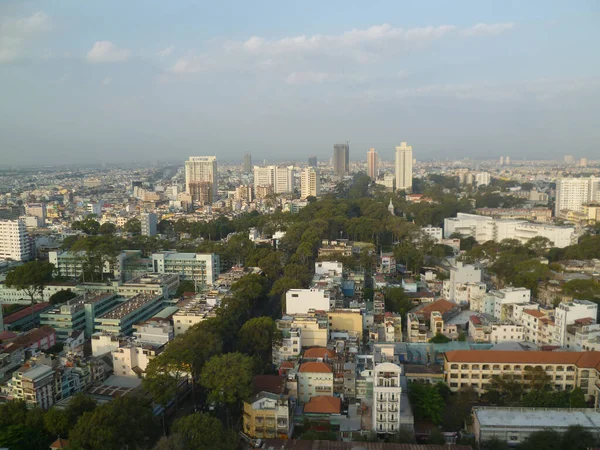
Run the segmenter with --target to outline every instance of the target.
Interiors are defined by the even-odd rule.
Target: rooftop
[[[332,373],[332,369],[329,365],[322,362],[308,362],[300,365],[299,372],[302,373]]]
[[[112,319],[119,320],[136,311],[142,308],[149,303],[150,303],[157,299],[161,298],[161,296],[157,296],[153,294],[147,295],[139,294],[125,301],[115,308],[105,314],[99,318],[100,320],[105,319]]]
[[[334,352],[326,348],[322,347],[314,347],[306,350],[303,355],[304,358],[319,359],[317,358],[324,359],[327,355],[327,358],[334,358],[335,356]]]
[[[403,444],[376,442],[378,443],[360,442],[325,441],[317,440],[298,440],[294,439],[290,440],[271,439],[267,439],[263,448],[266,450],[359,450],[448,450],[449,447],[445,445],[431,445]],[[458,445],[450,447],[453,450],[472,450],[472,446]]]
[[[304,409],[304,413],[323,414],[340,414],[341,410],[341,400],[339,397],[327,396],[317,396],[310,399],[309,403],[305,404]]]
[[[577,425],[588,428],[600,429],[600,412],[592,409],[574,409],[520,408],[480,407],[474,407],[473,412],[482,426],[522,427],[525,426],[535,428],[565,428],[570,426]]]
[[[43,303],[37,303],[33,305],[33,309],[30,305],[16,312],[6,316],[3,318],[4,324],[11,324],[20,320],[32,314],[32,308],[34,313],[42,311],[50,306],[50,303],[45,302]]]
[[[555,364],[576,365],[579,367],[591,368],[600,367],[600,352],[596,351],[586,352],[552,351],[521,351],[499,350],[492,351],[480,350],[453,350],[445,353],[445,357],[448,362],[471,363],[498,363],[539,364]]]

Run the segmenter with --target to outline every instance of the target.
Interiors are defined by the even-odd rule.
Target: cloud
[[[302,35],[271,39],[260,36],[252,36],[244,40],[227,41],[208,50],[200,56],[191,55],[178,59],[169,71],[179,74],[206,72],[212,70],[228,70],[248,72],[280,72],[281,78],[291,84],[322,83],[340,78],[337,74],[341,65],[352,65],[365,67],[378,62],[387,61],[410,50],[425,48],[435,42],[459,36],[474,37],[501,33],[510,30],[513,26],[512,22],[503,24],[478,24],[468,28],[460,28],[454,25],[444,25],[409,28],[396,27],[390,24],[382,24],[360,29],[353,29],[337,34],[324,34]]]
[[[510,30],[514,28],[514,23],[510,22],[506,23],[492,24],[480,23],[466,29],[460,31],[460,35],[464,37],[487,36],[500,34]]]
[[[166,57],[170,55],[171,55],[175,48],[174,46],[170,46],[157,52],[157,55],[160,57]]]
[[[102,85],[106,85],[105,86],[110,84],[112,80],[112,78],[110,77],[106,77],[101,81]]]
[[[25,51],[28,44],[38,35],[51,30],[52,24],[50,19],[44,12],[37,12],[30,16],[18,18],[0,18],[0,64],[12,62],[22,56]]]
[[[120,49],[110,41],[97,41],[87,54],[87,61],[91,63],[99,63],[122,62],[126,61],[130,58],[131,52],[127,49]]]

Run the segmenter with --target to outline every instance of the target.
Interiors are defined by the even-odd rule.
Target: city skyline
[[[284,156],[302,160],[307,151],[322,159],[329,156],[332,143],[349,140],[353,149],[388,149],[401,139],[418,144],[421,161],[452,154],[472,158],[510,153],[531,159],[560,157],[564,152],[592,159],[600,138],[596,125],[600,87],[598,60],[589,57],[599,39],[597,6],[584,2],[564,4],[533,1],[526,4],[496,5],[468,2],[459,8],[440,2],[405,4],[386,2],[381,7],[365,10],[336,2],[309,2],[301,7],[264,2],[232,8],[217,4],[204,8],[186,2],[154,3],[140,11],[138,4],[109,1],[84,7],[70,0],[48,3],[34,0],[29,2],[6,1],[0,7],[0,82],[8,87],[0,113],[0,140],[4,165],[118,162],[129,159],[161,160],[167,155],[181,159],[206,147],[222,161],[239,160],[245,151],[258,160]],[[95,18],[112,16],[115,20],[99,21]]]

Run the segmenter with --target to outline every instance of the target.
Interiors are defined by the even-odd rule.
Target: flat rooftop
[[[115,308],[105,314],[99,318],[100,320],[105,319],[113,319],[118,320],[123,318],[132,313],[141,309],[149,303],[157,299],[163,298],[161,296],[153,295],[149,295],[139,294],[125,301]]]
[[[527,408],[474,407],[473,411],[481,425],[489,427],[519,428],[523,427],[540,428],[566,428],[570,426],[578,425],[587,428],[600,429],[600,412],[592,409],[581,409],[573,410],[565,409]]]

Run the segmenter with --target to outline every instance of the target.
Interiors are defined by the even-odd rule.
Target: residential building
[[[538,236],[548,238],[555,247],[563,248],[573,243],[577,237],[574,226],[561,226],[539,223],[532,223],[522,220],[497,219],[473,214],[458,213],[456,218],[444,218],[444,235],[447,239],[454,233],[458,233],[465,237],[473,237],[479,244],[490,240],[499,242],[505,239],[516,239],[525,244],[530,239]]]
[[[129,340],[124,340],[120,343],[118,348],[112,352],[113,366],[114,375],[120,376],[137,377],[141,378],[145,372],[146,368],[150,361],[162,351],[164,346],[148,344],[143,344],[131,339]]]
[[[475,213],[479,215],[487,216],[499,219],[522,219],[540,222],[552,222],[552,210],[547,208],[476,208]]]
[[[394,174],[392,173],[386,173],[381,177],[376,180],[376,184],[384,186],[385,190],[388,192],[393,192],[395,189],[396,183],[396,179]]]
[[[524,341],[524,328],[523,326],[510,323],[492,323],[490,326],[489,342],[495,344],[499,344],[505,342],[520,342]]]
[[[375,365],[373,376],[373,395],[372,422],[373,430],[380,434],[396,434],[400,429],[400,402],[402,390],[400,381],[402,370],[398,365],[387,362]]]
[[[148,344],[157,346],[161,346],[166,344],[174,338],[174,328],[169,321],[152,319],[146,322],[134,325],[134,331],[133,335],[137,342],[144,344]]]
[[[216,156],[198,156],[190,157],[185,163],[185,170],[186,190],[188,194],[191,194],[194,201],[198,201],[202,197],[200,191],[206,192],[208,187],[210,191],[209,204],[213,203],[217,195],[217,161]]]
[[[333,169],[335,174],[341,176],[349,174],[349,143],[343,144],[334,144],[333,161]]]
[[[47,409],[54,405],[55,401],[54,391],[55,373],[52,368],[44,364],[34,365],[27,363],[13,373],[11,378],[3,389],[7,396],[8,400],[23,400],[28,408],[39,407],[43,409]]]
[[[142,213],[140,221],[141,225],[141,235],[146,236],[155,236],[157,233],[157,224],[158,222],[156,213]]]
[[[322,289],[311,289],[291,289],[286,292],[285,314],[305,314],[316,311],[329,311],[335,307],[335,300],[330,298],[329,291]]]
[[[314,168],[318,167],[317,161],[317,157],[315,156],[310,156],[308,159],[308,166],[310,167],[314,167]]]
[[[195,299],[185,300],[179,303],[178,304],[178,311],[173,314],[172,318],[174,326],[174,330],[175,336],[181,335],[193,326],[211,317],[216,317],[216,312],[213,305],[208,304],[205,299]]]
[[[120,303],[117,307],[102,315],[95,318],[95,329],[109,333],[126,335],[132,333],[134,324],[147,320],[161,310],[163,306],[163,296],[139,294]]]
[[[278,365],[283,361],[293,359],[297,359],[301,352],[302,348],[307,348],[316,346],[323,347],[327,345],[329,337],[328,318],[326,315],[300,315],[290,316],[288,315],[276,321],[277,328],[282,333],[282,339],[281,343],[274,343],[273,348],[273,358],[274,364]]]
[[[360,309],[335,309],[328,312],[329,324],[329,330],[342,330],[354,332],[363,334],[363,318]]]
[[[28,261],[32,255],[31,242],[26,230],[26,225],[23,220],[18,219],[16,220],[0,220],[0,260],[5,259],[17,261]]]
[[[571,302],[561,302],[555,310],[555,326],[554,343],[562,347],[566,346],[567,338],[568,326],[574,324],[577,319],[591,318],[594,324],[597,318],[598,306],[596,303],[586,300],[577,300],[575,299]]]
[[[473,293],[478,295],[482,289],[485,294],[485,283],[482,287],[482,271],[479,266],[471,265],[458,261],[449,267],[449,278],[443,281],[442,296],[448,300],[458,303],[462,303],[465,299],[465,293],[469,284],[473,283],[475,287]],[[470,296],[465,300],[470,301]]]
[[[282,439],[291,439],[293,427],[293,416],[291,412],[291,407],[292,403],[288,396],[269,392],[261,391],[254,396],[248,401],[244,401],[244,412],[243,416],[244,424],[243,428],[246,435],[253,439],[277,438]]]
[[[234,199],[239,202],[245,202],[250,203],[254,201],[254,194],[253,189],[251,185],[243,185],[236,187]]]
[[[600,178],[592,176],[591,177],[571,178],[561,178],[556,181],[556,190],[555,215],[557,216],[564,210],[583,212],[583,204],[600,201]]]
[[[443,229],[440,227],[434,227],[430,225],[429,225],[425,227],[421,227],[421,231],[430,237],[435,243],[439,243],[442,240],[443,236]]]
[[[407,146],[407,142],[402,142],[401,145],[396,147],[395,162],[395,170],[396,190],[403,190],[409,192],[412,190],[413,167],[413,152],[411,146]]]
[[[86,215],[94,215],[97,217],[101,217],[102,215],[102,209],[103,205],[102,202],[88,202],[86,206]]]
[[[600,411],[592,409],[569,409],[565,408],[557,409],[544,408],[500,407],[489,407],[477,406],[472,408],[472,425],[477,443],[487,442],[495,438],[513,447],[523,443],[532,433],[550,430],[565,433],[570,426],[580,427],[594,436],[597,441],[600,437]]]
[[[491,176],[489,172],[479,172],[475,174],[475,181],[478,187],[479,186],[489,185],[491,181]]]
[[[374,148],[370,148],[367,154],[367,175],[373,180],[377,180],[378,176],[378,155]]]
[[[407,338],[408,342],[413,343],[423,343],[428,341],[428,332],[425,319],[421,317],[414,313],[407,313]]]
[[[508,288],[490,291],[487,296],[491,297],[494,305],[493,314],[495,318],[502,321],[513,319],[513,310],[515,304],[521,304],[530,303],[531,297],[531,290],[522,287],[517,288]]]
[[[254,186],[258,199],[259,197],[259,188],[263,188],[268,186],[272,188],[272,192],[276,194],[292,193],[294,189],[294,167],[292,166],[283,167],[275,166],[254,166]]]
[[[45,226],[46,224],[47,213],[46,210],[46,203],[30,203],[26,205],[26,215],[36,217],[41,220],[39,226]]]
[[[472,387],[479,394],[491,389],[492,377],[506,375],[514,376],[525,383],[525,369],[541,367],[551,379],[552,389],[560,391],[570,391],[578,386],[583,390],[586,399],[594,398],[597,406],[600,389],[600,352],[531,351],[513,350],[453,350],[444,353],[444,365],[445,381],[454,393],[462,388]]]
[[[379,272],[386,274],[395,274],[397,270],[397,266],[395,257],[392,252],[386,253],[380,253],[380,259]]]
[[[40,314],[41,324],[49,326],[56,330],[56,338],[58,342],[64,342],[75,331],[85,331],[85,336],[90,337],[95,331],[95,322],[96,318],[111,310],[119,304],[119,299],[115,293],[103,293],[97,294],[89,293],[85,293],[77,297]]]
[[[301,199],[306,199],[309,197],[318,197],[320,194],[320,179],[319,172],[315,169],[311,167],[302,170],[301,175]]]
[[[112,333],[102,332],[96,332],[91,336],[92,350],[92,355],[96,357],[111,353],[119,348],[120,342],[121,337]]]
[[[300,365],[297,375],[298,387],[298,398],[299,402],[304,404],[309,402],[312,397],[321,396],[329,396],[333,395],[333,374],[331,366],[323,362],[307,362]]]
[[[166,274],[175,274],[179,275],[181,280],[189,280],[194,282],[200,286],[210,286],[215,283],[220,272],[220,262],[219,255],[214,254],[184,253],[165,251],[152,254],[152,270],[157,273]]]

